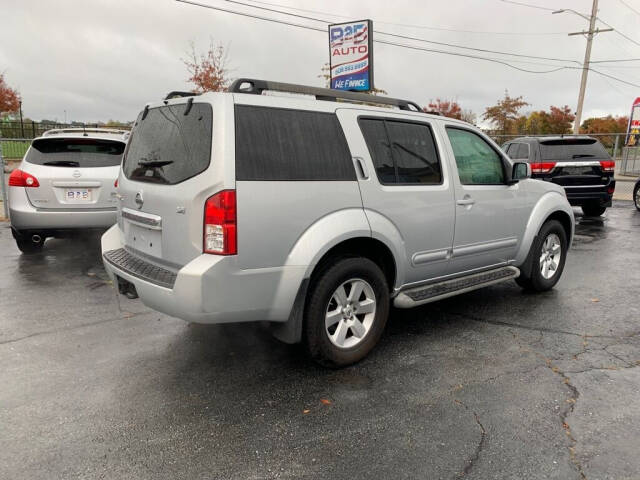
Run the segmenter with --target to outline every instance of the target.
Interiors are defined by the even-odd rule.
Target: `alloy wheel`
[[[541,250],[541,254],[539,264],[542,277],[547,280],[551,279],[555,274],[560,264],[562,253],[562,248],[559,236],[555,233],[550,233],[543,242]]]
[[[373,289],[369,283],[362,279],[355,278],[342,283],[334,292],[329,301],[325,317],[325,329],[331,343],[339,348],[348,349],[356,346],[364,339],[371,329],[375,318],[376,308],[376,299]]]

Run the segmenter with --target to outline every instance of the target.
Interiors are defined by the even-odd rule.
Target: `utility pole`
[[[603,29],[596,29],[595,25],[597,18],[598,4],[598,0],[593,0],[591,16],[588,17],[573,10],[565,9],[552,12],[555,13],[571,12],[589,20],[589,31],[585,31],[569,33],[568,36],[582,35],[586,36],[587,41],[582,71],[580,87],[574,125],[574,134],[578,134],[581,122],[582,113],[588,75],[593,38],[595,34],[603,32],[613,31],[613,28]]]

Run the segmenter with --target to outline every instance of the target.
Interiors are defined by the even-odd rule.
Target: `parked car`
[[[527,162],[531,165],[533,178],[554,183],[562,186],[571,205],[580,206],[586,216],[601,216],[611,204],[615,186],[614,173],[615,163],[600,142],[595,138],[584,136],[557,137],[527,137],[517,138],[504,144],[503,149],[513,160]]]
[[[633,197],[635,206],[638,211],[640,211],[640,179],[638,179],[635,184],[633,192]]]
[[[530,180],[530,165],[512,162],[484,133],[465,122],[424,113],[411,101],[257,80],[240,79],[231,86],[230,93],[210,93],[148,104],[137,118],[125,154],[119,181],[118,223],[101,237],[105,268],[124,293],[134,288],[144,303],[154,309],[196,323],[269,321],[277,338],[290,343],[303,341],[312,357],[323,365],[340,366],[360,360],[372,349],[382,334],[392,301],[397,308],[409,308],[514,278],[522,286],[538,292],[552,288],[561,276],[574,230],[573,213],[562,188],[554,183]],[[297,94],[262,95],[270,90]]]
[[[71,128],[50,130],[33,140],[19,167],[10,174],[8,198],[11,229],[19,249],[24,253],[40,252],[47,237],[62,236],[73,230],[111,227],[116,221],[117,201],[115,195],[115,184],[118,174],[128,132],[120,130]]]

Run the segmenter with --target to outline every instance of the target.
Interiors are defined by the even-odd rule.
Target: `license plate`
[[[92,201],[92,188],[66,188],[65,191],[65,201],[68,203],[88,203]]]

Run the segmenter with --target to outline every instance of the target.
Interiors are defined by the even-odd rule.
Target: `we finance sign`
[[[362,20],[346,23],[329,25],[330,63],[330,85],[331,89],[358,91],[369,91],[373,89],[373,59],[372,36],[372,20]]]

